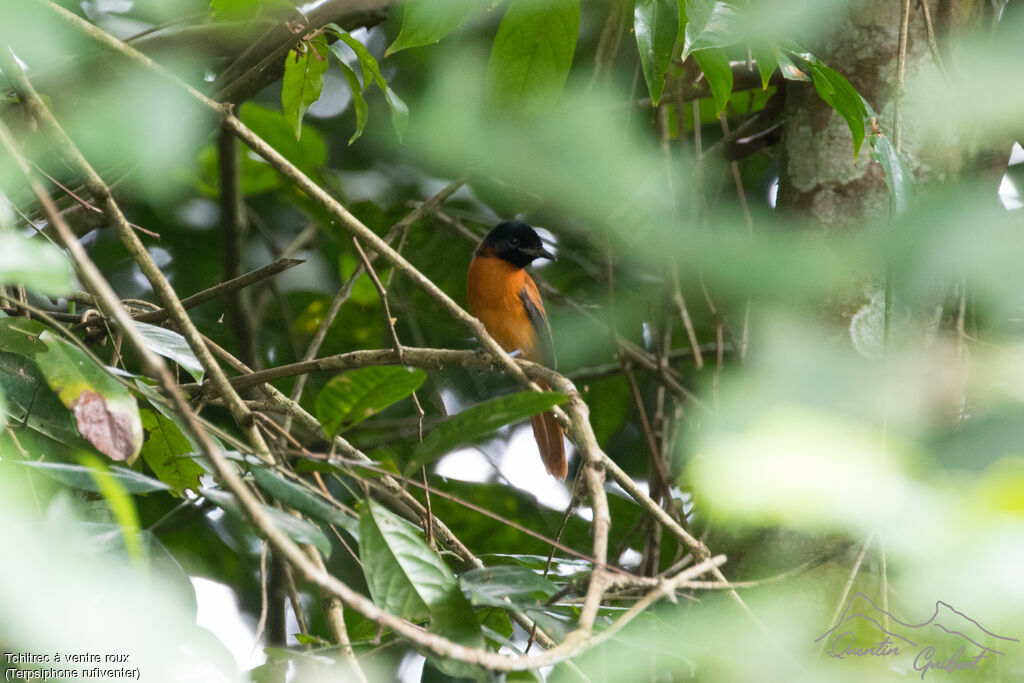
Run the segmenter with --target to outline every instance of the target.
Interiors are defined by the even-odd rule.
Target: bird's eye
[[[515,248],[519,246],[520,242],[520,241],[518,237],[511,237],[509,238],[508,239],[508,245],[511,247]]]

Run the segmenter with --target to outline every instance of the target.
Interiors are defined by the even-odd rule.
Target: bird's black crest
[[[522,268],[528,265],[537,258],[548,258],[554,260],[554,255],[544,248],[543,242],[535,230],[527,224],[521,221],[515,220],[500,223],[488,233],[480,244],[476,251],[476,256],[495,256],[503,259],[517,267]]]

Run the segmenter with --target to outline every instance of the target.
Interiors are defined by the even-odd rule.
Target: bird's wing
[[[520,291],[520,298],[536,333],[537,343],[541,355],[540,359],[528,359],[531,360],[538,360],[551,369],[556,369],[556,361],[551,330],[538,289],[532,278],[527,277],[523,287]]]

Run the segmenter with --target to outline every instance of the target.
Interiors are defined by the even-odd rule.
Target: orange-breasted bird
[[[556,259],[545,247],[533,228],[521,221],[507,221],[499,224],[486,235],[475,251],[468,270],[467,295],[470,310],[484,325],[488,332],[506,352],[520,351],[523,358],[555,368],[555,359],[551,331],[537,285],[524,268],[538,258]],[[561,480],[566,477],[567,468],[562,429],[550,411],[531,417],[535,440],[548,473]],[[546,390],[550,387],[539,379],[537,385]]]

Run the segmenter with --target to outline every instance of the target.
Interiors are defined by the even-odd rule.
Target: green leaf
[[[12,353],[0,352],[0,384],[5,396],[5,410],[8,425],[24,424],[30,429],[74,450],[89,450],[93,447],[79,433],[72,414],[53,391],[47,386],[36,364],[29,358]]]
[[[374,366],[350,371],[333,377],[316,397],[316,414],[327,435],[333,437],[340,430],[348,429],[408,396],[422,385],[426,378],[425,371],[392,366]]]
[[[61,483],[74,488],[98,493],[100,489],[92,474],[93,470],[87,467],[65,463],[30,461],[16,461],[22,465],[34,468]],[[108,469],[109,475],[116,479],[126,492],[133,494],[143,494],[155,491],[164,491],[170,489],[165,483],[125,468],[115,466]]]
[[[350,145],[361,136],[366,124],[368,117],[368,106],[362,94],[362,90],[358,78],[353,70],[345,63],[341,61],[340,66],[349,84],[353,99],[353,103],[355,108],[357,122],[355,131],[347,143]]]
[[[291,49],[286,59],[282,87],[282,108],[285,116],[292,126],[297,140],[301,138],[302,121],[309,106],[319,99],[323,86],[323,76],[329,65],[327,58],[327,43],[325,35],[320,35],[301,44],[306,48],[300,53]]]
[[[379,64],[362,43],[354,38],[337,24],[331,23],[325,27],[335,32],[343,42],[351,48],[356,55],[361,65],[363,78],[361,90],[365,91],[374,81],[384,94],[387,103],[391,112],[393,129],[401,142],[408,124],[408,108],[404,102],[388,85],[379,68]],[[331,50],[344,65],[345,56],[339,45],[335,43],[330,46]],[[354,84],[349,78],[350,88]]]
[[[408,127],[409,117],[409,110],[405,103],[389,86],[385,86],[384,91],[386,100],[391,111],[392,125],[399,140],[401,142]]]
[[[548,598],[555,594],[558,589],[554,584],[532,570],[525,567],[514,565],[499,565],[499,566],[470,570],[459,576],[460,588],[474,606],[488,606],[508,609],[513,607],[522,609],[539,606]]]
[[[38,337],[50,328],[35,320],[29,320],[24,318],[4,316],[0,318],[0,346],[4,351],[31,358],[37,353],[46,352],[46,346]]]
[[[270,468],[254,468],[252,474],[258,485],[286,506],[295,509],[321,521],[343,528],[358,541],[358,521],[325,501],[313,492],[285,478]]]
[[[143,322],[136,322],[135,325],[149,349],[160,355],[175,361],[193,377],[196,382],[201,382],[204,374],[203,367],[182,335],[172,330]]]
[[[761,79],[763,89],[767,89],[771,77],[778,66],[778,62],[774,51],[767,43],[760,41],[756,41],[751,44],[751,55],[756,62]]]
[[[634,12],[634,29],[644,76],[653,105],[658,106],[665,84],[665,76],[670,65],[679,27],[679,9],[677,0],[637,0]]]
[[[332,23],[324,27],[332,30],[337,34],[338,38],[352,49],[360,64],[362,72],[362,83],[361,90],[364,91],[378,79],[384,84],[384,78],[380,72],[378,62],[361,42],[357,40],[346,31],[336,24]],[[345,62],[344,54],[337,43],[331,43],[330,49],[340,61]]]
[[[853,139],[854,157],[856,158],[865,136],[865,126],[867,114],[863,99],[846,78],[808,53],[799,55],[808,66],[815,88],[822,100],[838,112],[846,121]]]
[[[7,230],[0,230],[0,285],[23,285],[28,289],[51,295],[62,295],[72,288],[73,272],[71,265],[61,250],[39,238],[31,239]]]
[[[375,603],[383,609],[407,619],[419,621],[429,617],[429,606],[440,603],[457,584],[453,575],[434,550],[430,548],[420,536],[416,527],[370,499],[365,502],[360,512],[360,555],[368,588]]]
[[[468,601],[462,593],[454,576],[438,555],[419,535],[417,528],[370,499],[365,502],[360,512],[360,556],[370,593],[376,604],[383,609],[411,620],[421,620],[429,616],[432,622],[430,630],[469,647],[481,647],[484,643],[482,633]]]
[[[505,13],[493,44],[487,69],[487,79],[491,102],[499,103],[526,103],[534,100],[546,104],[558,97],[568,75],[576,45],[580,18],[579,0],[512,0]]]
[[[473,12],[484,7],[480,0],[407,0],[404,4],[402,26],[398,36],[385,53],[385,57],[404,49],[436,43],[454,30]]]
[[[891,204],[896,213],[904,213],[907,208],[912,190],[912,176],[903,160],[888,137],[882,133],[871,134],[870,141],[872,148],[872,158],[881,164],[885,172],[885,179],[890,195]]]
[[[725,50],[721,48],[710,48],[693,53],[693,57],[703,72],[711,90],[716,107],[716,114],[720,115],[729,102],[733,86],[733,74]]]
[[[810,76],[803,70],[799,68],[784,50],[776,48],[773,52],[781,73],[785,79],[790,80],[804,81],[806,82],[811,80]]]
[[[186,489],[198,492],[200,484],[200,478],[204,471],[200,465],[192,459],[183,456],[193,452],[193,447],[175,423],[160,413],[145,408],[140,411],[143,427],[148,432],[148,437],[142,447],[141,454],[148,465],[160,480],[169,486],[172,494],[180,498]]]
[[[684,59],[691,53],[709,48],[724,47],[735,43],[737,39],[733,34],[731,26],[738,13],[737,9],[730,3],[712,0],[686,0],[686,15],[688,19],[684,29],[683,50],[682,55]]]
[[[315,547],[326,556],[331,555],[332,547],[330,541],[318,526],[308,521],[268,505],[261,505],[264,512],[272,519],[273,523],[294,541],[300,544],[307,544]],[[217,489],[204,488],[198,493],[235,517],[249,523],[248,519],[234,495],[225,491]]]
[[[307,129],[301,140],[297,140],[291,127],[282,113],[265,108],[249,101],[240,107],[239,115],[243,123],[308,175],[316,177],[318,170],[327,163],[326,142],[316,129]],[[247,152],[243,157],[243,172],[245,168],[244,159],[251,159]]]
[[[100,452],[115,460],[130,460],[137,456],[141,448],[143,436],[142,425],[136,401],[129,391],[111,376],[108,370],[98,365],[82,350],[46,331],[38,337],[47,347],[46,352],[35,354],[35,360],[48,384],[74,415],[78,431]]]
[[[117,477],[113,476],[105,464],[96,456],[90,453],[80,455],[80,460],[88,469],[99,491],[107,502],[121,530],[127,551],[132,561],[137,564],[142,562],[143,554],[138,513],[134,501]]]
[[[525,391],[492,399],[465,410],[434,427],[419,446],[408,466],[407,471],[428,463],[459,446],[473,441],[507,424],[545,411],[566,401],[567,395],[554,392],[541,392]]]
[[[215,19],[219,21],[250,21],[266,15],[278,16],[298,13],[293,5],[287,0],[211,0],[210,6]]]

